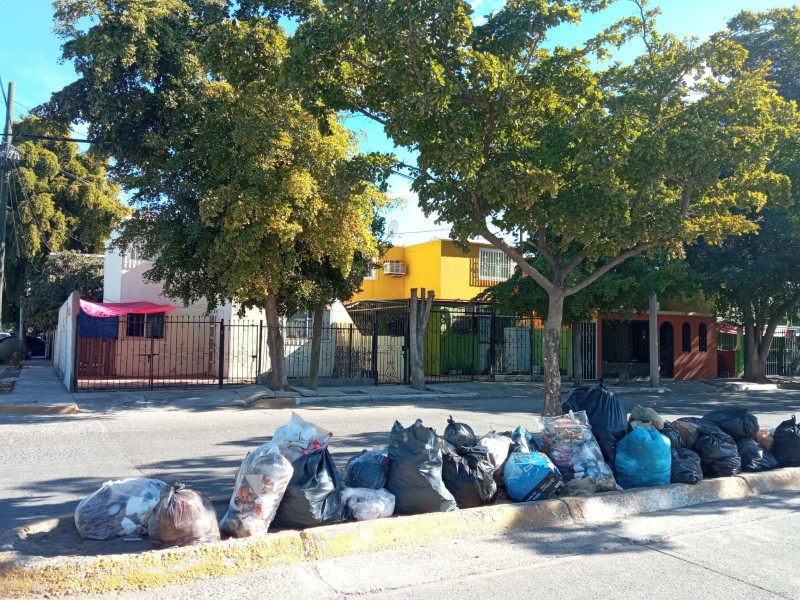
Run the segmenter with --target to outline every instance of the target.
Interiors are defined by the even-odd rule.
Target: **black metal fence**
[[[78,325],[78,339],[75,350],[77,390],[120,389],[149,389],[180,386],[242,384],[267,382],[270,372],[265,322],[206,318],[130,314],[125,316],[98,319],[81,315]],[[502,316],[463,307],[434,307],[424,334],[424,365],[426,380],[432,383],[519,376],[538,378],[542,373],[542,343],[544,327],[540,319]],[[352,324],[323,325],[320,347],[319,381],[334,380],[356,384],[409,383],[408,312],[395,307],[361,313]],[[307,383],[311,361],[311,328],[290,323],[282,329],[287,376],[299,386]],[[567,328],[562,333],[560,353],[563,374],[571,378],[571,340]]]

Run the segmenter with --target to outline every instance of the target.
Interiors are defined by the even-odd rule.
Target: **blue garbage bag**
[[[503,476],[508,494],[515,501],[530,501],[547,499],[556,493],[562,485],[562,477],[557,468],[545,454],[538,452],[511,452],[504,466]]]
[[[671,468],[671,442],[655,428],[638,427],[622,439],[617,448],[615,460],[617,483],[625,489],[639,487],[663,486],[670,484]]]

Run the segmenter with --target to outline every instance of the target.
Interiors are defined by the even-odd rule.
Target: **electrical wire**
[[[21,177],[19,174],[19,168],[11,171],[16,174],[24,197],[30,209],[34,219],[42,234],[41,237],[41,242],[49,252],[53,252],[53,249],[48,244],[44,235],[45,231],[32,202],[28,196]]]

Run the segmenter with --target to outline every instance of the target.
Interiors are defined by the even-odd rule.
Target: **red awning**
[[[111,317],[129,314],[146,314],[161,313],[177,309],[178,307],[170,305],[161,305],[146,301],[122,303],[99,303],[91,302],[81,299],[80,302],[80,308],[86,314],[93,317]]]

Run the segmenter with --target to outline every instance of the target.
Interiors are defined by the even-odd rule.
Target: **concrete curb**
[[[416,394],[412,393],[390,394],[364,394],[341,396],[301,397],[296,399],[297,405],[324,404],[338,403],[345,404],[356,404],[364,402],[374,403],[384,401],[390,402],[403,401],[438,400],[443,398],[462,399],[476,398],[481,396],[476,392],[433,393],[425,392]]]
[[[0,414],[74,414],[79,412],[79,407],[74,402],[72,403],[41,405],[31,404],[0,404]]]
[[[78,557],[27,557],[14,552],[0,553],[0,595],[10,597],[37,595],[96,594],[149,589],[184,583],[199,578],[235,575],[282,565],[290,565],[397,548],[429,545],[454,536],[473,536],[517,530],[531,530],[577,524],[599,523],[632,515],[675,509],[705,503],[756,497],[761,494],[790,489],[800,489],[800,467],[769,472],[706,480],[693,486],[682,484],[536,502],[494,505],[445,513],[434,513],[320,527],[301,531],[285,531],[257,538],[241,539],[126,555]]]

